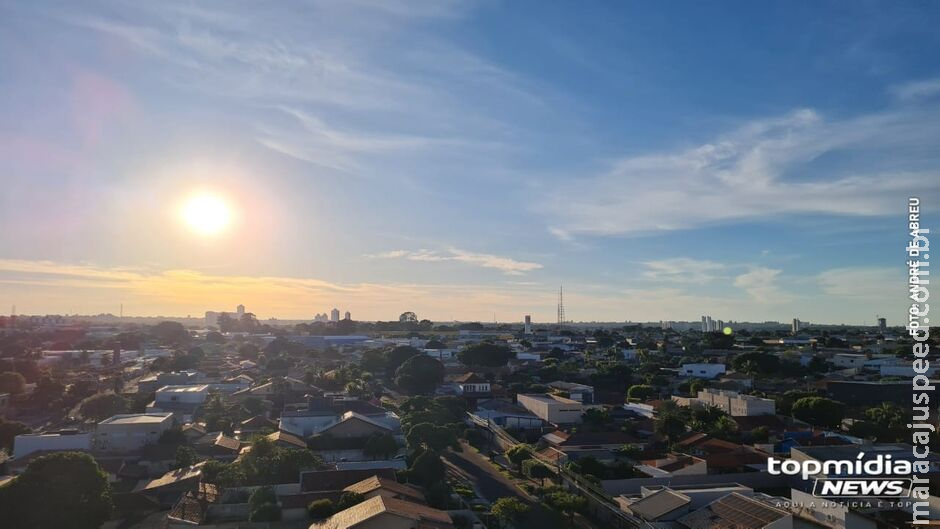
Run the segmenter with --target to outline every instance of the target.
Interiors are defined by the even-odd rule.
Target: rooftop
[[[148,413],[144,414],[122,414],[113,416],[99,423],[100,424],[159,424],[172,417],[172,413]]]
[[[524,397],[551,404],[562,404],[581,405],[582,403],[578,401],[556,395],[548,394],[519,394],[518,397]]]
[[[663,489],[648,495],[628,505],[629,509],[646,520],[650,521],[654,521],[667,514],[691,503],[691,499],[685,495],[667,488]]]
[[[176,393],[193,392],[199,392],[208,391],[209,386],[204,384],[199,385],[172,385],[164,386],[157,390],[157,392],[164,393],[168,393],[172,392]]]

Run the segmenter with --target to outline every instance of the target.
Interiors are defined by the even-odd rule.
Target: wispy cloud
[[[937,196],[940,184],[940,115],[935,108],[926,106],[918,108],[903,108],[841,120],[828,120],[812,109],[801,109],[780,117],[752,121],[709,142],[694,147],[618,159],[602,174],[574,179],[570,185],[558,187],[548,194],[549,210],[557,215],[549,230],[563,238],[578,234],[611,235],[697,228],[707,224],[773,218],[788,215],[833,215],[866,216],[886,215],[897,211],[897,202],[913,188],[923,195]],[[852,157],[863,159],[872,153],[893,153],[880,161],[881,165],[863,162],[852,163]],[[844,161],[833,168],[821,168],[816,163],[823,157]],[[891,166],[883,163],[890,157]]]
[[[752,301],[763,304],[780,304],[789,302],[793,299],[792,295],[782,290],[777,284],[778,277],[782,270],[763,267],[755,267],[746,272],[734,278],[734,286],[738,287],[746,292]]]
[[[645,279],[653,281],[661,281],[675,283],[707,283],[717,278],[728,267],[724,264],[712,261],[682,257],[660,260],[643,261],[643,265],[647,268],[642,275]]]
[[[444,251],[437,251],[424,249],[414,250],[393,250],[372,255],[368,257],[387,259],[404,259],[413,261],[434,262],[450,261],[463,263],[484,268],[496,269],[507,275],[522,275],[531,271],[541,269],[542,265],[534,262],[520,261],[507,257],[490,254],[472,252],[456,248],[450,248]]]
[[[814,278],[824,294],[830,296],[874,300],[902,299],[905,294],[904,274],[906,269],[900,268],[868,267],[844,267],[823,271]]]
[[[903,101],[909,101],[929,98],[940,94],[940,78],[932,78],[899,84],[891,87],[890,92],[894,94],[897,98]]]

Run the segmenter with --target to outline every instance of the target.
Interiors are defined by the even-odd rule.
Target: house
[[[714,363],[693,363],[691,364],[682,364],[679,371],[680,375],[687,377],[701,378],[706,379],[713,379],[719,375],[726,372],[726,367],[724,364]]]
[[[276,431],[266,436],[267,439],[271,441],[277,446],[282,448],[301,449],[306,449],[308,444],[302,439],[286,432]]]
[[[234,460],[240,454],[241,442],[235,438],[229,437],[220,432],[214,432],[207,435],[193,444],[193,448],[201,455],[221,460],[228,461]]]
[[[504,428],[527,429],[537,429],[542,427],[544,421],[524,408],[506,400],[500,399],[491,399],[479,403],[476,411],[471,413],[471,418],[482,425],[492,423]]]
[[[423,504],[425,503],[425,498],[423,493],[417,489],[408,485],[399,483],[397,481],[377,476],[372,476],[342,489],[346,492],[354,492],[360,494],[367,499],[376,496],[388,497]]]
[[[766,462],[770,455],[763,451],[752,447],[713,438],[703,433],[693,433],[679,440],[676,444],[678,449],[688,454],[704,459],[710,472],[717,473],[724,473],[739,470],[743,471],[766,468]]]
[[[690,512],[691,499],[684,494],[665,487],[650,494],[631,501],[622,501],[619,497],[617,500],[622,509],[648,522],[666,522],[675,520]]]
[[[320,433],[326,428],[342,420],[345,412],[353,412],[383,426],[392,431],[396,432],[400,431],[400,419],[396,414],[362,400],[343,400],[324,397],[310,397],[306,409],[296,410],[286,410],[281,413],[279,424],[279,429],[304,438]]]
[[[278,423],[262,415],[256,415],[240,422],[238,431],[235,432],[238,437],[244,439],[251,434],[259,432],[274,431],[278,429]]]
[[[35,452],[80,451],[90,451],[92,447],[92,433],[80,433],[76,430],[60,430],[60,431],[32,434],[21,434],[14,437],[13,456],[14,460],[19,460]]]
[[[551,394],[517,394],[517,403],[541,419],[553,424],[576,424],[582,422],[582,415],[589,409],[602,407],[595,405],[587,405],[578,401]]]
[[[718,499],[704,507],[678,518],[678,523],[689,529],[709,529],[721,527],[740,529],[794,529],[793,516],[788,512],[770,505],[769,503],[734,492]]]
[[[468,372],[456,378],[454,381],[458,389],[458,394],[467,398],[488,398],[491,393],[491,386],[489,382],[479,375],[472,372]]]
[[[312,524],[310,529],[397,529],[450,529],[454,527],[452,519],[446,512],[415,503],[378,495],[340,512],[323,521]]]
[[[199,483],[202,477],[202,468],[206,462],[202,462],[195,465],[170,471],[158,478],[151,480],[141,480],[132,492],[150,497],[167,507],[175,504],[181,496],[187,492],[198,490]]]
[[[205,436],[207,432],[205,425],[200,423],[189,423],[182,426],[181,430],[187,441],[191,443]]]
[[[116,415],[98,423],[95,438],[95,449],[106,452],[131,452],[139,450],[146,445],[157,443],[163,433],[174,426],[173,413],[162,413],[124,414]]]
[[[174,385],[162,387],[156,391],[154,401],[147,406],[145,412],[150,413],[170,412],[180,414],[185,421],[192,416],[206,401],[208,394],[208,385],[200,384],[198,385]]]
[[[147,376],[138,380],[138,392],[144,394],[154,392],[161,387],[177,385],[192,385],[199,382],[201,375],[196,371],[190,370],[188,371],[166,372]]]
[[[666,457],[652,460],[643,460],[641,464],[636,466],[637,470],[651,477],[670,477],[686,475],[705,475],[708,473],[707,462],[703,459],[693,456],[675,453],[669,453]]]
[[[619,431],[607,432],[579,432],[573,433],[558,430],[542,435],[541,440],[547,445],[565,454],[570,461],[582,457],[592,457],[601,460],[614,458],[614,452],[626,446],[632,446],[642,451],[646,446],[645,442],[628,433]]]
[[[383,434],[392,433],[392,429],[366,416],[350,411],[348,411],[342,415],[340,420],[321,430],[320,435],[327,435],[340,438],[363,438],[375,434]]]

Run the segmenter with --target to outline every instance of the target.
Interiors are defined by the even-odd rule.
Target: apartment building
[[[718,407],[730,415],[738,417],[745,416],[775,415],[775,401],[769,399],[740,394],[734,391],[706,388],[698,393],[697,397],[693,400],[692,405],[709,406]]]

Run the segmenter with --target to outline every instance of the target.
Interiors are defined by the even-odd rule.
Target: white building
[[[775,415],[775,400],[740,394],[734,391],[717,390],[710,387],[698,392],[697,398],[692,399],[692,405],[717,407],[733,416],[750,416]]]
[[[334,307],[331,311],[330,316],[330,320],[334,322],[338,322],[340,319],[340,313],[339,309],[335,308]]]
[[[583,414],[589,409],[600,407],[596,405],[586,405],[574,400],[550,394],[518,394],[517,403],[541,419],[554,424],[564,424],[581,423]]]
[[[531,317],[530,315],[525,315],[524,322],[525,320],[524,327],[524,334],[528,335],[532,334]]]
[[[173,426],[173,413],[128,414],[116,415],[99,423],[95,435],[95,446],[97,450],[119,452],[130,452],[141,449],[146,445],[156,443],[162,434]]]
[[[721,374],[726,373],[726,368],[725,364],[713,363],[697,363],[693,364],[683,364],[680,368],[680,374],[683,376],[708,379],[712,379]]]
[[[92,435],[88,433],[80,433],[76,431],[59,431],[61,432],[17,435],[14,439],[13,455],[14,459],[21,459],[35,452],[50,451],[90,451],[92,444]]]

